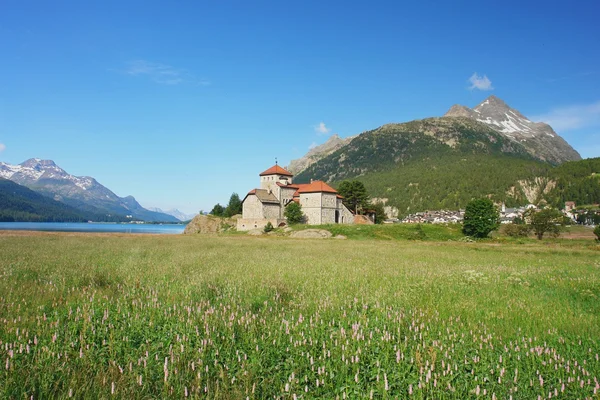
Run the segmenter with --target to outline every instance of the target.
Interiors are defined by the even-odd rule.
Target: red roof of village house
[[[306,184],[299,188],[298,192],[301,193],[309,193],[322,192],[333,193],[337,194],[337,191],[325,183],[325,182],[316,180],[310,183],[311,184]]]
[[[276,164],[270,168],[259,174],[259,176],[272,175],[278,174],[279,175],[288,176],[293,177],[293,174]]]

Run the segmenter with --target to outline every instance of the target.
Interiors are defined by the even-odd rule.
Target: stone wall
[[[321,193],[300,193],[300,203],[303,212],[306,218],[306,224],[317,225],[322,223],[321,206]]]
[[[274,226],[272,227],[277,227],[281,224],[286,224],[285,220],[276,218],[268,219],[257,219],[245,218],[241,218],[237,220],[237,225],[236,227],[238,231],[248,231],[254,229],[263,229],[269,221]]]
[[[322,207],[325,208],[336,208],[337,206],[337,202],[336,195],[331,193],[323,193],[322,196]]]
[[[335,222],[335,215],[336,209],[332,208],[322,208],[321,211],[321,224],[334,224]]]
[[[262,203],[258,199],[256,195],[248,195],[243,203],[243,208],[242,215],[243,213],[243,218],[247,218],[256,219],[264,218],[263,209]]]
[[[280,219],[280,214],[281,206],[278,204],[267,203],[263,204],[263,217],[269,219]]]
[[[351,212],[347,207],[343,205],[341,199],[339,199],[339,204],[338,208],[340,211],[340,223],[347,224],[353,224],[354,222],[354,216]]]

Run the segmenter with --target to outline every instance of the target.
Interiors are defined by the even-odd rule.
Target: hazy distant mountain
[[[186,214],[182,212],[177,209],[173,209],[167,210],[165,211],[159,208],[155,207],[149,207],[148,210],[156,212],[161,213],[167,214],[172,216],[183,222],[184,221],[188,221],[194,218],[197,214],[198,213],[192,214]]]
[[[167,214],[150,211],[144,208],[131,196],[121,198],[99,183],[94,178],[85,176],[81,177],[71,175],[50,160],[43,160],[35,158],[16,165],[0,162],[0,177],[11,180],[49,197],[84,211],[99,214],[105,214],[127,216],[131,219],[137,219],[147,221],[178,222],[177,218]]]
[[[453,105],[444,117],[467,117],[486,124],[509,139],[523,145],[533,157],[555,164],[559,164],[563,162],[580,160],[581,156],[547,124],[541,122],[537,123],[529,120],[518,111],[509,107],[506,103],[497,97],[492,95],[472,109],[461,105]]]

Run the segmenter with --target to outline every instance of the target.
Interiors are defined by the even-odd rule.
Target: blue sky
[[[323,143],[333,132],[347,137],[389,123],[443,115],[455,102],[472,107],[493,93],[530,118],[549,122],[584,158],[600,156],[600,26],[598,1],[566,2],[453,2],[251,1],[50,1],[4,0],[0,4],[0,161],[18,163],[33,157],[51,159],[72,174],[92,176],[120,196],[134,195],[143,206],[179,209],[188,212],[210,209],[217,202],[226,203],[232,191],[243,195],[258,184],[258,173],[272,165],[276,156],[282,166],[306,153],[310,145]],[[479,76],[475,88],[468,79]]]

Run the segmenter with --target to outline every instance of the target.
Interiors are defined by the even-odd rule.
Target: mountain
[[[311,165],[349,143],[355,136],[342,139],[337,134],[333,134],[326,142],[321,145],[311,148],[306,155],[299,159],[292,160],[287,168],[292,174],[299,174]]]
[[[461,105],[454,105],[443,117],[466,117],[484,123],[512,141],[522,144],[533,157],[555,164],[559,164],[563,162],[581,160],[581,156],[547,124],[541,122],[537,123],[529,120],[518,111],[509,107],[504,101],[493,95],[472,109]]]
[[[486,124],[467,117],[424,119],[401,124],[388,124],[376,129],[362,133],[347,144],[310,166],[294,178],[297,183],[308,182],[312,179],[325,180],[333,184],[348,179],[358,179],[364,183],[371,196],[387,200],[386,205],[397,208],[402,214],[430,209],[455,209],[463,207],[474,197],[488,196],[497,201],[503,201],[509,206],[528,203],[537,193],[541,184],[536,178],[547,175],[552,166],[533,157],[521,143],[511,140]]]
[[[98,220],[98,216],[88,213],[82,211],[47,197],[9,180],[0,177],[0,221],[9,222],[82,222],[90,220]]]
[[[126,216],[130,219],[137,219],[146,221],[179,222],[176,218],[170,215],[150,211],[144,208],[131,196],[121,198],[99,183],[94,178],[85,176],[81,177],[71,175],[50,160],[43,160],[34,158],[17,165],[11,165],[0,161],[0,177],[10,180],[56,200],[89,213]]]
[[[393,208],[397,208],[401,214],[432,209],[457,209],[465,206],[472,198],[486,196],[510,206],[522,205],[543,200],[558,204],[563,199],[558,188],[567,185],[568,173],[558,180],[555,165],[568,161],[565,165],[580,162],[581,156],[547,124],[532,122],[497,97],[491,96],[473,109],[459,105],[452,106],[445,116],[402,123],[387,124],[354,137],[342,143],[337,139],[335,148],[312,160],[310,151],[303,159],[313,161],[296,175],[295,182],[301,183],[316,179],[324,180],[334,185],[342,180],[357,179],[363,182],[372,196],[380,199]],[[571,195],[578,190],[582,199],[594,199],[594,190],[581,190],[570,185]],[[590,180],[582,180],[579,185],[587,184]]]
[[[182,212],[177,209],[172,209],[164,211],[162,209],[154,207],[149,207],[148,210],[161,213],[167,214],[172,216],[183,222],[188,221],[194,218],[197,214],[198,213],[192,214],[186,214]]]

